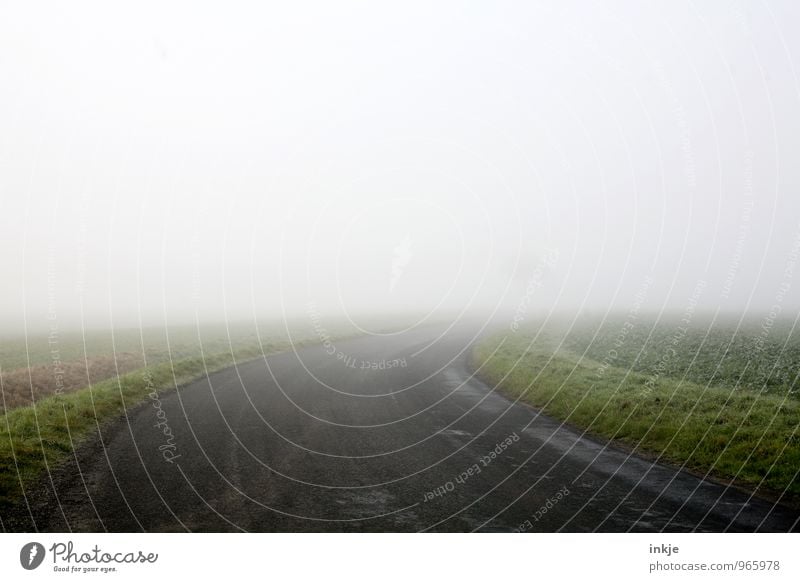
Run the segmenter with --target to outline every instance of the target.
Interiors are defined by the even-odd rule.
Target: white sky
[[[544,3],[512,2],[295,3],[101,2],[21,2],[0,4],[0,333],[44,325],[50,312],[67,326],[82,320],[93,325],[178,322],[199,316],[212,321],[305,312],[309,300],[325,312],[381,313],[502,306],[512,311],[527,300],[531,309],[629,309],[648,274],[654,278],[645,302],[650,309],[684,310],[699,280],[708,281],[701,308],[761,312],[775,303],[800,233],[800,85],[798,78],[800,4],[789,2]],[[785,313],[800,308],[797,284],[781,301]],[[541,268],[548,249],[559,253],[554,265]],[[536,279],[535,293],[525,296],[530,278]]]

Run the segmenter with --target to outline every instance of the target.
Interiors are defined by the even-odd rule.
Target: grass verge
[[[95,434],[101,425],[122,415],[126,409],[146,399],[153,390],[162,393],[210,373],[264,355],[258,346],[236,349],[234,358],[230,351],[199,357],[189,357],[173,362],[165,362],[102,381],[91,386],[72,392],[50,396],[38,401],[34,405],[13,409],[0,416],[0,509],[18,501],[29,484],[42,477],[48,467],[52,468],[73,451],[78,443]],[[289,348],[289,343],[273,343],[264,346],[267,353],[275,353]]]
[[[557,342],[542,337],[532,344],[532,335],[502,333],[486,338],[475,347],[473,354],[478,375],[491,385],[540,409],[549,415],[582,428],[595,435],[619,441],[630,447],[698,472],[706,473],[764,493],[786,493],[795,502],[800,496],[800,485],[796,479],[800,464],[800,403],[794,398],[737,389],[733,383],[728,387],[702,385],[671,377],[649,374],[618,367],[556,348]]]

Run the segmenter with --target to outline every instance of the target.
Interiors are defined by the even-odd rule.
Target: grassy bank
[[[474,349],[474,360],[480,376],[489,383],[553,416],[600,436],[616,440],[641,451],[716,477],[735,480],[740,485],[772,492],[787,492],[796,500],[800,494],[800,484],[795,477],[800,465],[800,404],[791,384],[766,377],[754,385],[742,385],[740,369],[750,369],[745,358],[734,365],[727,354],[719,359],[723,366],[714,366],[714,356],[704,352],[702,344],[694,351],[679,342],[661,323],[656,334],[621,334],[603,330],[574,329],[567,332],[529,329],[515,333],[505,332],[487,338]],[[716,374],[691,369],[699,363],[717,370]],[[787,365],[797,369],[797,362],[787,364],[782,357],[777,368],[781,374]],[[696,380],[707,376],[714,379],[703,383]],[[765,367],[764,361],[757,361],[759,371]],[[612,323],[607,328],[622,329]],[[635,354],[646,354],[644,361]]]
[[[21,498],[23,487],[41,477],[48,466],[52,467],[69,454],[80,441],[97,434],[101,425],[122,415],[126,409],[144,400],[155,390],[160,394],[211,372],[233,365],[234,359],[230,351],[199,357],[184,358],[173,363],[165,362],[102,381],[92,386],[68,393],[50,396],[36,402],[35,406],[27,406],[13,409],[0,417],[0,508]],[[263,354],[258,346],[238,349],[235,353],[238,362],[258,357]],[[268,349],[273,352],[288,348],[288,344],[272,343]]]

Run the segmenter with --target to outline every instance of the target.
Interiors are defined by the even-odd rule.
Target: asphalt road
[[[638,457],[602,442],[591,439],[525,405],[516,404],[472,376],[468,361],[471,333],[430,327],[394,336],[368,337],[335,342],[335,355],[319,345],[230,368],[131,410],[129,417],[106,430],[101,441],[86,444],[31,499],[32,511],[5,523],[17,529],[48,531],[449,531],[785,531],[796,529],[800,512]],[[382,369],[382,363],[395,361],[395,366]]]

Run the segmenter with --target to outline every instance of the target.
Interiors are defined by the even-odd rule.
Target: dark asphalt
[[[497,531],[785,531],[796,529],[799,512],[652,462],[586,437],[529,407],[512,402],[472,376],[467,359],[471,334],[430,327],[395,336],[367,337],[335,342],[335,349],[346,358],[328,355],[321,345],[272,356],[211,375],[162,398],[162,429],[152,402],[142,404],[104,433],[103,440],[80,447],[75,458],[53,474],[58,500],[46,482],[41,493],[31,493],[35,526],[25,512],[5,525],[14,529],[50,531]],[[361,369],[362,362],[379,364],[393,360],[406,362],[390,369]],[[164,421],[175,435],[173,449],[162,431]],[[510,444],[491,459],[492,450],[510,436]]]

